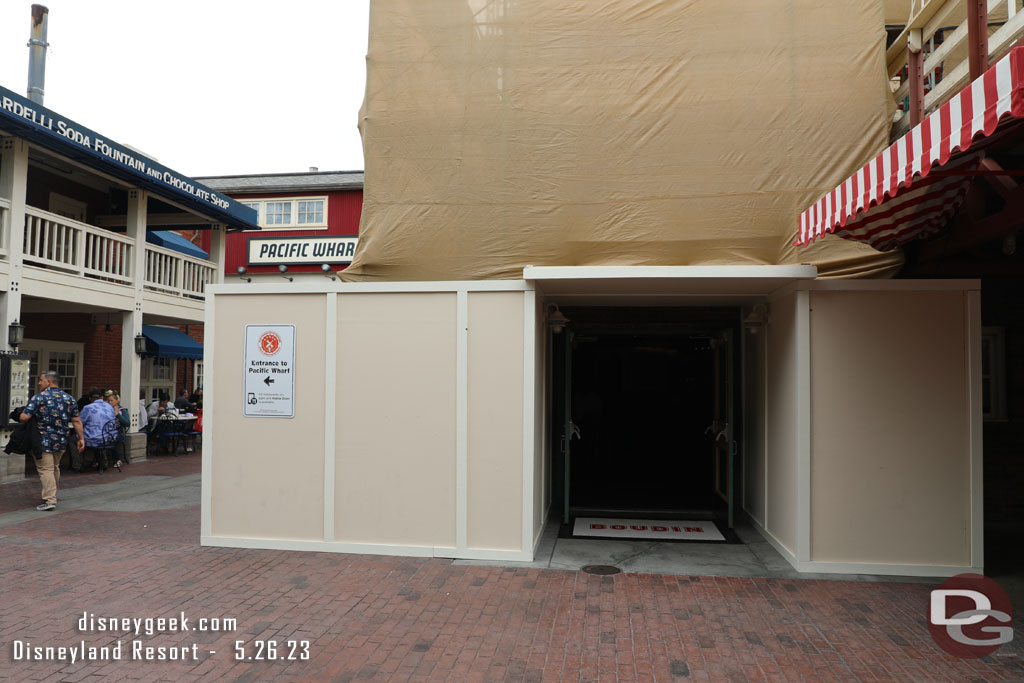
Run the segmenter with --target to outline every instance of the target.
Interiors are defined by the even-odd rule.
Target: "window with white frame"
[[[198,360],[193,363],[193,382],[192,386],[194,391],[203,386],[203,361]]]
[[[83,353],[83,344],[79,343],[32,339],[26,339],[18,351],[29,357],[31,375],[33,379],[32,385],[35,386],[35,380],[41,371],[56,370],[61,376],[61,388],[76,398],[82,394],[81,380]]]
[[[289,198],[282,198],[250,199],[240,203],[257,210],[257,223],[262,227],[278,230],[283,229],[327,229],[327,197],[299,197]]]
[[[140,398],[144,399],[147,406],[155,399],[159,398],[162,393],[173,399],[175,395],[176,360],[171,358],[146,357],[142,359],[140,385]]]
[[[265,203],[265,222],[267,226],[291,225],[291,211],[292,203],[284,201],[270,201]]]
[[[983,327],[981,348],[982,358],[982,411],[984,420],[1006,420],[1005,349],[1004,331],[1002,327]]]
[[[324,204],[323,200],[310,200],[308,201],[300,200],[296,202],[297,208],[297,216],[298,224],[303,225],[311,225],[324,223]]]
[[[240,203],[247,207],[252,208],[257,212],[257,217],[255,221],[258,225],[262,223],[261,206],[262,206],[261,202],[253,201],[244,201]]]

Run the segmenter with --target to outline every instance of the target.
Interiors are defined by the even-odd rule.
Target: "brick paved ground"
[[[444,560],[199,547],[199,506],[142,512],[116,512],[73,509],[0,528],[0,679],[60,681],[303,680],[573,681],[782,680],[888,680],[927,681],[1024,680],[1024,659],[1019,641],[982,660],[959,660],[943,654],[932,642],[923,621],[930,585],[627,574],[601,578],[576,572],[453,565]],[[171,617],[183,612],[194,628],[199,618],[235,618],[238,629],[228,632],[166,632],[137,638],[144,647],[198,646],[198,659],[183,661],[15,662],[12,642],[18,639],[39,646],[85,643],[97,647],[123,641],[127,660],[134,637],[127,631],[79,633],[77,622],[84,612],[106,617]],[[234,661],[234,641],[243,641],[246,654],[255,655],[255,641],[277,640],[277,655],[289,655],[288,640],[309,641],[308,661]],[[133,465],[123,476],[153,474],[158,468],[187,469],[199,458],[180,458]],[[0,487],[8,503],[15,495]]]

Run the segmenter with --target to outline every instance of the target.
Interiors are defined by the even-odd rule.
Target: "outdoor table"
[[[160,420],[168,421],[173,421],[177,430],[177,434],[171,433],[169,437],[180,436],[184,433],[194,430],[195,424],[198,419],[198,415],[173,415],[170,417],[158,416],[149,418],[148,427],[150,432],[153,432],[156,424]],[[173,444],[173,452],[177,453],[178,442],[174,439]],[[192,450],[187,448],[185,452],[189,452]]]

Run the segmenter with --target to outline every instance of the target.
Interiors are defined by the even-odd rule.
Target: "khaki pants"
[[[62,454],[44,452],[36,463],[37,470],[42,484],[42,499],[48,503],[57,503],[57,486],[60,477],[59,468],[60,459]]]

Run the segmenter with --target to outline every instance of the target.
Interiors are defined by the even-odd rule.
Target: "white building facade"
[[[67,378],[63,388],[75,393],[99,385],[118,388],[136,426],[144,356],[158,367],[166,356],[152,340],[143,337],[143,324],[170,327],[201,323],[207,286],[222,281],[225,235],[229,229],[259,229],[252,210],[140,154],[6,89],[0,87],[0,316],[7,353],[24,351],[33,362],[32,372],[55,368]],[[154,244],[153,234],[186,228],[210,231],[208,259],[189,255],[181,249]],[[89,323],[109,332],[120,330],[119,340],[103,339],[120,347],[119,364],[116,353],[86,352]],[[19,478],[25,469],[20,456],[1,456],[0,480]]]

